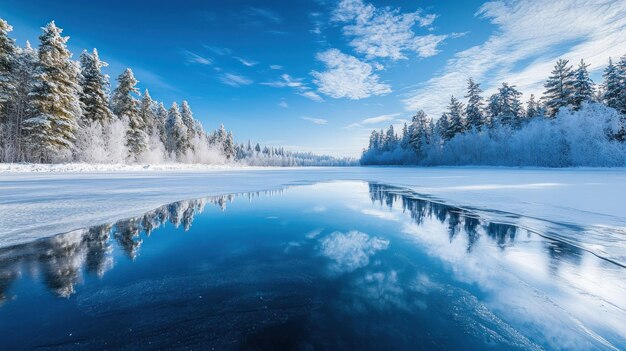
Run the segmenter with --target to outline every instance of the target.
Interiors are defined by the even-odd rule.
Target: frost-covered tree
[[[541,108],[540,104],[536,99],[534,94],[531,94],[529,99],[527,103],[526,113],[526,117],[529,121],[532,117],[533,118],[537,117],[541,115]]]
[[[451,132],[450,134],[450,127],[449,117],[447,113],[443,113],[442,115],[437,121],[435,125],[435,129],[437,133],[442,140],[448,140],[452,138],[453,136]]]
[[[232,132],[229,131],[225,139],[223,147],[224,153],[227,159],[233,159],[235,155],[234,142],[233,136]]]
[[[138,82],[134,76],[131,69],[127,68],[117,79],[118,85],[113,92],[112,103],[112,110],[120,119],[128,121],[128,128],[126,136],[126,143],[129,153],[129,159],[134,160],[148,149],[148,136],[144,130],[145,126],[144,122],[139,113],[139,102],[135,96],[140,94],[136,86]]]
[[[188,139],[192,139],[196,134],[196,123],[193,117],[192,111],[187,101],[186,100],[182,102],[181,109],[181,117],[183,122],[187,128],[188,134]]]
[[[14,29],[4,20],[0,18],[0,122],[5,118],[8,108],[8,103],[12,96],[15,89],[15,72],[17,68],[17,52],[18,50],[13,39],[9,37],[9,33]]]
[[[429,143],[429,134],[430,136],[429,125],[430,121],[428,120],[426,115],[424,111],[420,110],[412,117],[411,125],[409,129],[410,137],[410,144],[412,148],[415,152],[418,157],[422,156],[426,145]]]
[[[474,82],[472,78],[469,77],[467,87],[467,95],[464,96],[468,99],[468,102],[465,111],[466,118],[467,124],[467,129],[473,129],[480,131],[485,123],[485,117],[483,112],[484,108],[484,104],[483,99],[481,95],[482,91],[479,83]]]
[[[560,108],[570,105],[574,105],[575,87],[575,75],[573,69],[568,60],[563,59],[559,59],[556,64],[548,79],[544,85],[545,89],[544,96],[548,116],[554,116]]]
[[[465,132],[465,120],[463,116],[463,104],[459,100],[452,96],[449,103],[448,108],[447,116],[448,122],[448,129],[446,133],[446,139],[450,139],[456,135]]]
[[[0,140],[4,140],[0,145],[0,150],[3,149],[4,153],[2,160],[11,162],[24,160],[23,147],[24,142],[23,138],[24,134],[22,130],[24,121],[28,119],[32,115],[34,110],[31,95],[35,81],[35,72],[37,61],[37,52],[34,51],[27,40],[25,48],[18,48],[16,65],[13,74],[13,85],[14,89],[7,103],[4,118],[3,127],[0,127]]]
[[[583,103],[592,101],[594,93],[594,84],[589,76],[588,69],[589,65],[587,64],[581,59],[578,67],[575,72],[575,79],[573,84],[574,92],[572,104],[573,104],[574,110],[579,110]]]
[[[110,123],[114,116],[109,106],[109,98],[108,93],[109,81],[108,76],[102,73],[101,69],[109,64],[100,60],[97,49],[93,48],[92,54],[84,50],[80,57],[81,71],[80,84],[82,89],[80,99],[84,106],[83,120],[87,123],[94,122],[98,122],[103,125]]]
[[[139,110],[139,116],[143,122],[144,127],[144,131],[149,135],[157,134],[159,133],[157,125],[157,117],[155,109],[155,104],[154,100],[150,96],[148,89],[146,89],[141,99]]]
[[[61,37],[62,30],[52,21],[43,30],[43,34],[39,37],[40,43],[38,50],[38,61],[36,73],[36,83],[31,93],[34,109],[33,115],[24,121],[23,128],[26,133],[28,150],[32,160],[41,161],[50,161],[54,157],[67,157],[74,146],[75,135],[82,112],[82,107],[79,99],[80,87],[78,82],[79,72],[78,64],[71,60],[71,54],[66,45],[69,37]]]
[[[626,86],[625,79],[620,71],[619,67],[615,65],[611,59],[609,59],[609,63],[604,72],[603,76],[604,80],[603,87],[604,92],[603,99],[606,105],[623,113],[626,113]]]
[[[493,95],[490,99],[489,110],[491,114],[492,126],[505,126],[511,128],[519,128],[524,121],[524,112],[520,98],[522,94],[513,86],[506,83],[502,83],[502,86],[498,89],[498,93]]]
[[[390,126],[386,133],[384,141],[383,149],[387,151],[393,150],[396,146],[399,140],[398,139],[394,130],[394,129],[393,125],[390,125]]]
[[[168,112],[163,103],[159,102],[156,108],[155,121],[155,126],[158,132],[161,141],[165,146],[167,143],[167,134],[165,126],[168,118]]]
[[[183,122],[178,105],[174,102],[168,112],[168,115],[165,127],[167,136],[166,150],[180,160],[183,154],[185,154],[187,145],[187,128]]]

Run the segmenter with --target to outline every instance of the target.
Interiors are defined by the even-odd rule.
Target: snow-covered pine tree
[[[620,80],[619,89],[619,94],[621,97],[621,103],[619,103],[617,108],[622,114],[626,115],[626,54],[620,58],[620,60],[616,64],[617,75],[619,76],[619,82]]]
[[[167,139],[166,124],[168,117],[168,112],[163,103],[159,102],[156,108],[156,113],[155,126],[158,132],[161,141],[165,146],[167,143]]]
[[[449,128],[450,124],[449,119],[449,117],[447,113],[443,113],[442,115],[437,121],[435,125],[435,129],[443,141],[444,140],[449,140],[453,135],[450,133]]]
[[[159,134],[158,124],[157,117],[155,109],[155,103],[152,99],[149,93],[148,89],[146,89],[141,99],[139,110],[139,116],[143,122],[144,126],[144,130],[148,135]]]
[[[450,103],[448,106],[448,110],[447,114],[448,118],[448,129],[446,135],[448,140],[458,134],[464,133],[465,129],[465,119],[463,116],[463,104],[457,99],[453,96],[451,96]]]
[[[112,111],[120,118],[128,121],[128,129],[126,135],[126,143],[129,153],[128,158],[135,161],[141,154],[147,150],[148,146],[148,136],[144,130],[145,126],[143,119],[139,116],[139,103],[135,96],[139,94],[139,90],[135,87],[138,82],[135,78],[131,69],[127,68],[117,79],[118,85],[113,93],[112,102]]]
[[[84,50],[80,57],[81,71],[80,84],[82,88],[80,99],[84,106],[83,120],[87,123],[94,122],[98,122],[103,126],[113,120],[114,116],[109,106],[109,94],[108,96],[109,81],[108,76],[102,73],[101,69],[109,64],[100,60],[97,50],[94,47],[92,54]]]
[[[536,118],[534,117],[540,116],[541,112],[541,108],[539,103],[536,99],[534,94],[531,94],[529,99],[527,103],[526,116],[527,119]]]
[[[230,160],[234,158],[235,154],[234,144],[233,133],[229,131],[225,139],[224,144],[224,154],[226,158]]]
[[[583,59],[581,59],[578,67],[575,72],[575,78],[573,86],[574,88],[573,104],[574,110],[579,110],[583,103],[588,102],[593,100],[594,90],[594,85],[593,81],[589,77],[588,69],[589,65],[585,63]]]
[[[54,157],[68,157],[74,146],[75,134],[78,128],[78,121],[81,117],[82,111],[82,105],[79,98],[80,86],[78,82],[79,72],[78,64],[71,60],[71,54],[67,47],[68,37],[61,37],[62,30],[52,20],[43,30],[43,34],[39,37],[38,60],[36,75],[36,83],[31,94],[34,108],[34,114],[23,122],[23,129],[26,133],[28,150],[31,160],[40,162],[49,161]]]
[[[575,89],[574,85],[575,81],[575,75],[571,65],[568,65],[569,61],[564,59],[559,59],[544,86],[546,89],[544,93],[545,105],[548,116],[554,117],[560,108],[570,105],[574,105],[574,99]]]
[[[196,125],[191,108],[186,100],[183,100],[181,107],[181,117],[183,122],[187,128],[188,134],[188,139],[190,140],[194,138],[196,134]]]
[[[368,146],[368,150],[375,151],[376,151],[380,148],[379,141],[379,136],[377,131],[375,130],[374,129],[371,133]]]
[[[479,83],[474,82],[472,78],[468,79],[467,93],[464,97],[468,99],[468,103],[465,110],[467,125],[468,130],[474,129],[480,131],[485,123],[485,117],[483,112],[484,106],[483,99],[481,95],[482,91]]]
[[[37,52],[31,47],[30,42],[26,41],[26,46],[18,51],[18,63],[15,75],[15,91],[10,104],[10,132],[14,143],[12,147],[13,153],[10,161],[20,161],[24,160],[23,149],[23,133],[22,129],[24,121],[28,119],[33,114],[34,110],[31,94],[35,81],[35,72],[37,65]]]
[[[167,137],[166,149],[170,154],[175,156],[179,161],[186,152],[187,140],[187,129],[182,119],[178,105],[174,102],[168,112],[168,117],[165,125]]]
[[[517,90],[515,86],[510,85],[507,83],[502,83],[502,85],[498,90],[497,98],[489,102],[497,105],[496,107],[490,106],[491,109],[499,113],[494,117],[494,121],[497,125],[517,129],[524,123],[524,112],[520,98],[522,94]]]
[[[425,113],[423,110],[420,110],[412,117],[411,126],[409,129],[411,134],[410,137],[410,143],[415,153],[421,158],[424,152],[424,149],[429,140],[428,141],[429,127],[429,122]]]
[[[622,97],[622,81],[618,67],[614,65],[612,59],[609,59],[609,63],[605,70],[603,75],[604,81],[603,85],[604,93],[603,99],[606,105],[610,107],[621,111],[622,105],[623,104]]]
[[[15,44],[14,40],[9,37],[9,33],[14,29],[4,20],[0,18],[0,123],[2,123],[3,129],[6,125],[8,116],[8,105],[15,89],[15,72],[17,68],[17,63],[18,49]]]
[[[400,144],[402,149],[408,149],[410,144],[410,135],[408,130],[408,126],[406,122],[403,125],[402,131],[402,135]]]
[[[385,135],[384,149],[385,151],[389,151],[394,150],[398,142],[398,139],[395,133],[393,125],[391,124]]]

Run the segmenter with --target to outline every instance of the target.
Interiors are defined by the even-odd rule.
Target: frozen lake
[[[12,201],[27,211],[39,208],[44,212],[21,238],[39,239],[8,242],[0,250],[0,339],[5,349],[93,349],[97,348],[204,349],[448,349],[453,350],[626,349],[626,270],[619,261],[623,254],[618,228],[621,208],[608,214],[595,210],[573,221],[583,207],[552,206],[548,199],[541,206],[527,205],[528,212],[551,208],[559,221],[511,212],[516,203],[502,209],[502,199],[514,199],[521,185],[525,194],[519,202],[529,201],[537,184],[549,184],[545,173],[513,178],[514,173],[499,172],[502,180],[457,181],[456,187],[471,187],[454,193],[449,182],[431,176],[422,186],[440,190],[425,196],[405,187],[374,181],[350,180],[310,183],[302,172],[290,177],[276,173],[274,178],[252,172],[230,173],[231,184],[213,182],[219,196],[195,197],[183,190],[177,196],[194,199],[143,209],[192,184],[200,184],[199,175],[171,175],[171,189],[145,191],[162,180],[163,175],[61,175],[47,184],[40,177],[21,175],[22,179],[3,179],[5,210]],[[581,239],[595,225],[605,229],[596,233],[618,242],[598,248]],[[272,190],[228,193],[226,187],[262,186]],[[444,198],[449,191],[448,203],[466,199],[464,207],[432,201],[431,197]],[[581,176],[563,174],[559,184],[571,184]],[[518,186],[499,193],[485,185],[504,187],[516,181]],[[212,177],[204,177],[208,185],[195,187],[198,194],[207,191]],[[47,228],[66,233],[53,236],[42,235]],[[55,213],[60,219],[49,226],[45,219]],[[475,192],[482,181],[483,203]],[[548,193],[564,186],[541,186]],[[393,183],[402,183],[402,174],[400,170]],[[482,207],[492,199],[492,211]],[[21,202],[17,197],[18,188],[24,190]]]

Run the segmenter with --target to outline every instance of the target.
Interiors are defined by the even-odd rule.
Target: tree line
[[[193,114],[187,101],[175,102],[168,108],[161,102],[153,100],[147,88],[141,95],[132,69],[128,68],[117,77],[117,85],[111,93],[109,77],[101,71],[108,64],[101,60],[96,49],[82,52],[78,61],[73,60],[67,45],[69,37],[62,36],[62,30],[52,21],[43,28],[38,47],[34,49],[28,42],[21,48],[9,37],[12,27],[4,20],[0,18],[0,162],[26,162],[49,163],[71,162],[104,163],[155,163],[172,162],[218,164],[237,162],[247,164],[275,166],[330,165],[342,165],[356,162],[350,159],[337,159],[332,157],[290,152],[280,148],[266,147],[262,149],[259,145],[253,149],[234,142],[233,134],[221,126],[213,132],[207,132]]]
[[[591,80],[588,70],[589,65],[582,60],[575,68],[566,59],[559,59],[544,85],[545,91],[540,99],[531,94],[525,105],[521,100],[522,93],[513,85],[504,82],[494,94],[485,99],[480,85],[471,78],[467,80],[465,104],[453,95],[445,112],[436,121],[420,110],[413,116],[410,124],[405,123],[399,135],[391,124],[388,130],[372,131],[367,149],[363,151],[360,164],[465,165],[463,164],[560,167],[567,166],[626,166],[626,160],[626,58],[626,54],[616,64],[610,59],[604,71],[602,84],[597,85]]]

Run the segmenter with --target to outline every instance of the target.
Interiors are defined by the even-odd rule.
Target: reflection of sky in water
[[[514,226],[486,222],[474,213],[419,199],[401,189],[358,182],[337,182],[294,187],[283,192],[242,194],[178,202],[153,210],[145,215],[0,250],[0,336],[9,349],[43,347],[94,348],[106,341],[111,347],[148,348],[196,347],[240,348],[387,349],[423,348],[476,350],[492,346],[498,349],[624,349],[626,345],[625,269],[568,244],[550,240]]]

